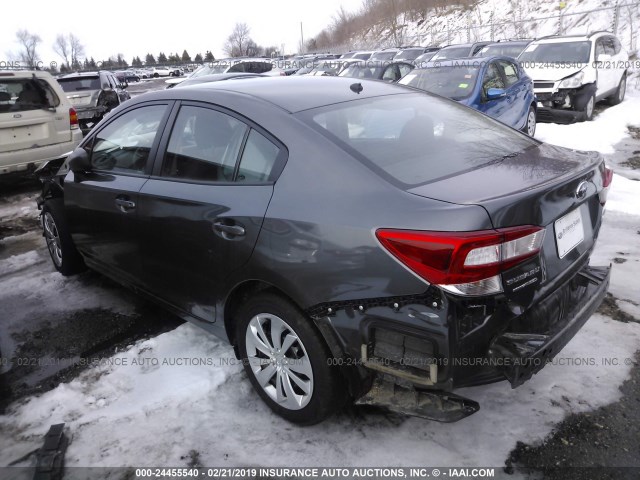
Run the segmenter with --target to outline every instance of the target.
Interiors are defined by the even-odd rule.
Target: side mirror
[[[128,83],[126,82],[124,82],[120,84],[120,88],[125,89],[128,87]]]
[[[489,88],[487,91],[487,100],[492,100],[504,97],[506,95],[506,91],[504,89],[498,88]]]
[[[88,153],[84,149],[79,147],[74,150],[69,157],[69,169],[75,173],[80,172],[85,172],[91,170],[91,165]]]

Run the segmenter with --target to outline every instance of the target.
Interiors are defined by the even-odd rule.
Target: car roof
[[[60,79],[71,78],[80,77],[99,76],[99,74],[105,72],[103,71],[93,71],[89,72],[78,72],[65,74],[58,77],[56,78]],[[108,73],[112,73],[114,72],[110,72]]]
[[[16,78],[32,78],[34,74],[37,77],[43,78],[45,77],[49,78],[53,78],[49,72],[42,70],[0,70],[0,78],[7,78],[11,77]]]
[[[378,81],[340,77],[290,76],[248,79],[238,82],[225,81],[205,83],[178,89],[172,89],[150,92],[139,96],[128,102],[137,103],[144,100],[179,99],[184,97],[217,103],[221,101],[226,97],[229,101],[238,94],[252,97],[272,104],[292,113],[338,103],[359,99],[388,95],[412,93],[401,87]],[[359,93],[350,88],[355,84],[360,84],[363,88]],[[314,92],[313,96],[308,94]]]
[[[572,41],[589,41],[594,38],[596,38],[605,35],[616,36],[612,33],[607,31],[598,31],[588,34],[562,35],[564,36],[552,35],[554,36],[543,37],[534,41],[534,43],[538,44],[545,43],[564,43]]]

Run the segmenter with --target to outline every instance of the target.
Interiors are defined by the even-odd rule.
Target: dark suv
[[[106,71],[80,72],[65,75],[57,78],[58,81],[77,113],[79,124],[84,135],[110,111],[130,98],[130,94],[126,91],[127,83],[119,80],[112,72]]]

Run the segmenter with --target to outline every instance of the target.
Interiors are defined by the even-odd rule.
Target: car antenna
[[[363,87],[361,83],[353,83],[355,84],[351,84],[350,89],[355,93],[359,94],[363,91]]]

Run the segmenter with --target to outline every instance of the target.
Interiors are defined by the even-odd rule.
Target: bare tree
[[[80,68],[81,62],[85,54],[85,50],[79,38],[72,33],[69,33],[69,39],[71,62],[73,68]]]
[[[247,51],[249,47],[254,47],[250,43],[252,41],[249,35],[250,29],[246,23],[236,23],[234,29],[225,42],[223,49],[231,57],[243,56],[248,55]]]
[[[67,39],[64,35],[58,34],[55,41],[53,45],[53,50],[64,60],[64,64],[68,67],[70,66],[69,51],[69,47]]]
[[[21,50],[19,54],[21,61],[30,67],[34,67],[38,59],[36,49],[39,43],[41,43],[41,38],[36,34],[32,34],[25,29],[21,29],[16,32],[17,39],[21,46]]]

